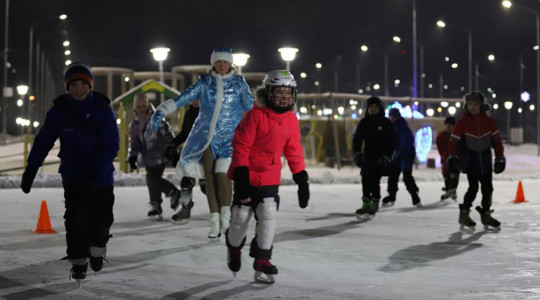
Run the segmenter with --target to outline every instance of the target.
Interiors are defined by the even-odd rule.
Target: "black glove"
[[[309,199],[310,197],[309,184],[308,182],[309,178],[308,173],[304,170],[298,173],[294,174],[293,173],[293,178],[294,182],[298,185],[298,199],[300,208],[304,208],[308,206]]]
[[[459,157],[455,155],[449,155],[447,159],[448,171],[451,173],[456,174],[460,172],[461,172],[460,161]]]
[[[27,167],[22,176],[21,182],[20,186],[23,192],[27,194],[30,192],[33,182],[37,173],[38,169],[29,168]]]
[[[138,169],[137,164],[137,156],[135,155],[131,156],[128,159],[129,164],[132,170],[134,170]]]
[[[234,184],[234,190],[235,198],[241,201],[246,204],[243,200],[250,198],[250,181],[249,170],[246,166],[235,167],[233,176]]]
[[[503,157],[497,157],[496,159],[495,157],[494,168],[494,172],[495,174],[499,174],[503,172],[505,169],[506,163],[506,159]]]
[[[171,161],[172,166],[175,167],[177,164],[180,158],[180,157],[177,146],[173,144],[169,144],[166,146],[165,153],[165,157],[170,161]]]
[[[365,165],[365,158],[364,154],[358,152],[354,154],[354,161],[355,165],[359,167],[359,168],[363,168]]]
[[[390,157],[386,155],[383,155],[383,156],[379,158],[376,164],[379,170],[385,171],[386,170],[390,167],[391,163],[392,162]]]

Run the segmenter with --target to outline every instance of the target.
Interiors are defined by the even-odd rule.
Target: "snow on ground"
[[[145,186],[116,188],[115,219],[107,257],[110,262],[96,276],[91,270],[81,287],[68,279],[70,264],[60,260],[65,254],[62,188],[35,188],[27,196],[17,189],[0,189],[2,208],[0,212],[0,298],[11,299],[540,299],[540,224],[539,217],[540,201],[539,178],[524,178],[523,185],[528,203],[512,204],[518,183],[510,180],[496,181],[494,199],[494,216],[501,220],[503,229],[498,233],[485,233],[479,223],[475,234],[458,231],[458,204],[452,200],[440,201],[442,181],[420,181],[419,186],[424,208],[413,207],[402,183],[395,206],[381,209],[374,219],[364,222],[355,219],[354,212],[360,205],[361,184],[312,184],[310,205],[304,210],[298,208],[295,185],[284,185],[280,191],[282,202],[280,207],[272,261],[279,269],[276,285],[253,283],[252,259],[248,257],[249,247],[244,247],[242,267],[235,280],[226,265],[226,248],[223,241],[212,243],[205,237],[209,228],[209,215],[205,197],[195,189],[192,221],[186,225],[174,225],[167,221],[171,215],[170,209],[165,209],[163,222],[152,222],[146,219],[147,205],[147,191]],[[47,200],[52,226],[59,234],[37,235],[29,232],[35,228],[41,200]],[[462,197],[466,184],[462,180],[457,193]],[[252,222],[248,235],[249,243],[254,231]],[[479,215],[473,211],[472,218],[479,222]]]

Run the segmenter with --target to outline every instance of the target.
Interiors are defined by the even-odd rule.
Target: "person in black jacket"
[[[366,214],[373,216],[378,210],[381,196],[380,187],[380,179],[388,170],[391,160],[393,154],[399,144],[399,140],[395,132],[389,119],[384,116],[384,110],[380,98],[376,97],[370,97],[367,101],[367,107],[365,116],[359,123],[356,129],[353,139],[353,145],[354,161],[357,166],[361,168],[363,199],[363,204],[361,208],[356,211],[357,218],[361,219]]]
[[[180,158],[180,153],[179,148],[186,140],[199,113],[199,99],[191,102],[184,116],[181,132],[176,135],[166,148],[166,156],[171,162],[173,167],[175,168]],[[187,224],[190,220],[190,212],[195,203],[192,200],[192,190],[195,184],[196,179],[191,177],[183,176],[180,182],[181,190],[181,196],[175,203],[171,203],[171,207],[176,210],[171,219],[171,223],[176,224]],[[199,184],[203,193],[206,193],[206,186],[205,179],[199,179]],[[179,212],[177,208],[180,208]]]
[[[24,193],[29,193],[37,172],[57,139],[60,138],[60,151],[58,155],[60,159],[59,173],[61,174],[65,201],[65,220],[67,251],[66,257],[72,265],[69,277],[79,281],[86,278],[88,260],[92,269],[96,272],[102,269],[106,248],[110,235],[110,228],[113,222],[113,213],[114,195],[113,191],[114,177],[114,168],[113,163],[119,148],[119,134],[115,115],[110,106],[111,102],[106,96],[91,90],[93,82],[93,75],[89,66],[75,61],[64,69],[64,83],[67,93],[57,97],[48,111],[43,126],[37,135],[27,161],[27,166],[22,176],[21,187]]]

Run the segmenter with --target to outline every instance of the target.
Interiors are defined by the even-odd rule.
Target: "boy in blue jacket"
[[[91,90],[93,83],[93,75],[89,66],[78,61],[67,66],[64,71],[64,83],[67,93],[56,98],[46,115],[44,124],[36,137],[27,161],[27,166],[22,176],[21,187],[24,193],[29,193],[36,174],[57,139],[60,138],[60,162],[59,173],[61,174],[65,201],[65,219],[67,251],[67,258],[72,265],[70,277],[78,281],[86,278],[88,260],[92,269],[96,272],[101,270],[109,236],[109,231],[113,221],[113,210],[114,198],[113,187],[114,179],[113,174],[114,170],[113,163],[119,148],[119,134],[114,113],[110,106],[111,101],[104,95]]]

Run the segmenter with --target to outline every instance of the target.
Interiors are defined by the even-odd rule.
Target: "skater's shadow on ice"
[[[328,215],[310,218],[305,219],[308,221],[315,221],[332,219],[339,218],[354,218],[356,214],[352,213],[329,213]]]
[[[389,263],[377,270],[384,272],[398,272],[420,267],[426,266],[432,261],[444,259],[470,251],[483,246],[483,243],[474,243],[486,232],[479,232],[471,235],[459,231],[454,233],[450,236],[448,241],[442,242],[435,242],[428,245],[416,245],[397,251],[389,257]],[[465,234],[467,237],[463,238]]]
[[[381,213],[382,212],[394,210],[401,213],[406,213],[418,211],[423,211],[441,209],[445,209],[450,208],[449,206],[456,203],[457,202],[451,201],[439,201],[433,203],[425,204],[421,207],[412,206],[403,208],[395,208],[397,209],[387,208],[388,209],[381,208],[379,212]]]
[[[316,238],[329,236],[342,233],[344,231],[350,229],[354,229],[356,224],[357,225],[365,222],[369,220],[360,220],[356,221],[352,221],[335,225],[309,229],[300,230],[292,231],[286,231],[276,235],[274,239],[274,243],[288,241],[296,241],[306,239]]]
[[[231,281],[218,281],[204,284],[197,286],[181,291],[169,294],[162,297],[161,299],[186,299],[194,296],[200,293],[206,292],[211,289],[221,286],[224,286],[231,283]],[[225,290],[217,291],[213,293],[206,295],[201,299],[221,299],[234,298],[234,296],[243,293],[247,291],[259,291],[267,288],[269,286],[258,285],[253,283],[249,283],[241,286],[239,286]]]

